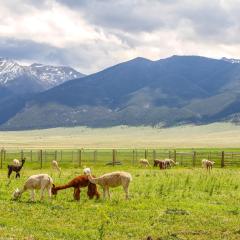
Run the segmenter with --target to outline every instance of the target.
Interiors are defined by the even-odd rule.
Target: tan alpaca
[[[51,196],[51,192],[53,181],[51,177],[47,174],[40,174],[36,175],[33,175],[28,178],[23,187],[21,190],[17,189],[14,191],[13,195],[14,199],[17,199],[21,197],[22,193],[28,190],[31,190],[31,200],[34,201],[35,199],[35,189],[40,189],[41,191],[41,199],[42,201],[44,196],[44,192],[47,188],[48,192],[50,198]]]
[[[140,159],[139,161],[140,165],[145,167],[150,166],[149,161],[146,159]]]
[[[215,163],[214,161],[211,161],[207,159],[203,159],[202,162],[202,167],[208,169],[206,170],[210,171]]]
[[[52,163],[52,168],[58,172],[59,174],[59,178],[61,174],[61,168],[59,166],[57,161],[55,160],[53,160]]]
[[[122,171],[118,171],[116,172],[108,173],[101,176],[97,178],[93,178],[91,174],[89,176],[89,181],[92,183],[102,186],[103,190],[103,194],[104,198],[106,197],[106,193],[107,193],[109,198],[110,198],[110,194],[109,189],[111,187],[117,187],[122,185],[125,192],[125,196],[127,200],[129,197],[129,193],[128,188],[130,183],[132,179],[132,177],[130,173]]]

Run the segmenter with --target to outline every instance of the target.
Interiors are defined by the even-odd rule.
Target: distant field
[[[57,149],[72,148],[223,148],[240,147],[240,127],[229,123],[217,123],[213,124],[200,126],[189,126],[191,125],[168,128],[134,127],[121,126],[110,128],[93,129],[84,127],[66,128],[59,128],[43,130],[24,131],[0,132],[0,147],[11,148],[53,148]]]
[[[24,193],[20,201],[11,201],[12,193],[16,187],[21,187],[28,175],[44,172],[51,174],[51,169],[37,170],[29,170],[26,166],[23,170],[21,180],[13,179],[9,187],[6,186],[6,170],[0,170],[0,239],[25,240],[43,240],[47,239],[56,240],[64,239],[69,240],[87,239],[92,240],[146,240],[148,236],[152,236],[154,240],[161,239],[183,240],[192,239],[198,240],[219,239],[240,239],[240,230],[239,221],[240,211],[239,204],[240,194],[239,169],[214,169],[209,175],[205,170],[197,168],[192,169],[178,168],[161,171],[157,168],[147,169],[142,169],[134,167],[100,167],[90,166],[96,176],[116,170],[127,170],[132,174],[133,180],[130,186],[131,199],[126,201],[121,187],[111,190],[112,200],[88,200],[86,196],[86,189],[82,189],[80,203],[72,200],[73,189],[60,190],[56,199],[33,203],[29,202],[29,193]],[[63,173],[60,179],[53,173],[54,182],[58,185],[64,184],[77,175],[81,174],[82,169],[63,169]],[[39,199],[39,191],[36,198]]]

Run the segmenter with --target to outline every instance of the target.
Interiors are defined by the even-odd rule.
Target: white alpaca
[[[149,161],[146,159],[140,159],[139,161],[140,165],[145,167],[150,166]]]
[[[33,175],[28,178],[25,183],[22,189],[21,190],[17,189],[14,191],[13,196],[14,199],[17,199],[21,197],[22,193],[28,190],[32,191],[31,192],[31,200],[34,201],[35,199],[35,189],[40,189],[41,191],[41,200],[43,200],[45,188],[46,190],[47,188],[50,199],[51,197],[51,192],[53,181],[51,177],[47,174],[39,174],[37,175]]]
[[[13,159],[13,165],[16,166],[20,166],[20,161],[17,159]]]
[[[61,168],[59,166],[57,161],[55,160],[53,160],[52,163],[52,168],[58,172],[59,174],[59,178],[61,174]]]
[[[128,189],[129,185],[132,180],[132,177],[130,173],[122,171],[118,171],[116,172],[108,173],[101,176],[97,178],[93,178],[91,174],[89,176],[89,181],[92,183],[102,186],[103,190],[103,194],[104,198],[106,197],[106,193],[107,193],[109,198],[110,198],[110,194],[109,189],[111,187],[117,187],[122,185],[125,192],[125,196],[127,200],[129,197],[129,193]]]
[[[91,169],[90,168],[86,168],[86,166],[83,170],[84,175],[90,175],[91,173]]]
[[[165,162],[165,166],[167,167],[171,167],[177,165],[177,163],[172,159],[168,159],[168,158],[164,160]]]
[[[207,159],[202,159],[202,167],[208,169],[206,170],[210,171],[215,163],[214,161],[211,161]]]

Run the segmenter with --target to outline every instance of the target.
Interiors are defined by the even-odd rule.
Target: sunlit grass
[[[16,187],[20,187],[29,175],[41,172],[52,174],[50,170],[30,170],[24,169],[23,176],[20,180],[12,180],[10,186],[6,187],[6,171],[1,171],[0,196],[0,239],[137,239],[145,239],[149,236],[161,239],[240,239],[240,233],[239,221],[240,213],[239,201],[240,197],[240,183],[239,179],[240,171],[236,169],[214,169],[209,175],[203,169],[186,169],[180,168],[163,171],[156,169],[146,169],[122,167],[93,167],[93,172],[97,175],[119,169],[127,170],[133,175],[133,181],[130,186],[131,200],[125,202],[122,188],[111,189],[112,200],[87,200],[86,189],[82,189],[80,202],[73,201],[73,189],[64,190],[60,191],[56,199],[49,200],[47,199],[43,202],[38,201],[34,203],[28,202],[29,194],[25,193],[20,201],[11,201],[11,194]],[[63,176],[59,179],[55,173],[53,177],[56,184],[61,184],[65,183],[77,175],[81,174],[82,169],[68,169],[63,171]]]

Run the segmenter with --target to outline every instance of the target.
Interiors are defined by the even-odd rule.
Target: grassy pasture
[[[240,126],[229,123],[215,123],[213,124],[197,126],[187,125],[168,128],[135,127],[121,126],[109,128],[88,128],[84,127],[64,128],[58,128],[41,130],[21,131],[11,131],[7,132],[3,131],[0,132],[0,147],[19,149],[24,148],[39,149],[43,148],[64,149],[75,148],[73,149],[86,148],[193,148],[238,148],[240,143]]]
[[[72,239],[123,239],[146,239],[148,235],[156,239],[240,239],[240,183],[239,179],[240,169],[215,169],[209,174],[199,168],[185,168],[179,167],[161,172],[158,168],[144,169],[136,167],[118,166],[112,167],[91,165],[93,171],[97,176],[118,169],[129,171],[133,177],[133,181],[130,186],[131,199],[125,202],[122,188],[111,189],[112,200],[88,200],[86,196],[86,189],[82,190],[80,203],[72,200],[73,189],[61,190],[56,199],[48,200],[41,202],[37,201],[34,203],[28,202],[29,194],[25,193],[20,201],[11,201],[11,194],[16,187],[21,187],[27,176],[41,172],[52,174],[50,169],[46,168],[41,170],[29,170],[26,166],[23,171],[23,177],[19,180],[13,179],[9,187],[6,186],[6,170],[0,170],[0,239],[15,239],[19,240],[26,239]],[[63,184],[82,172],[81,168],[69,168],[63,170],[63,174],[60,179],[53,172],[53,177],[56,184]]]

